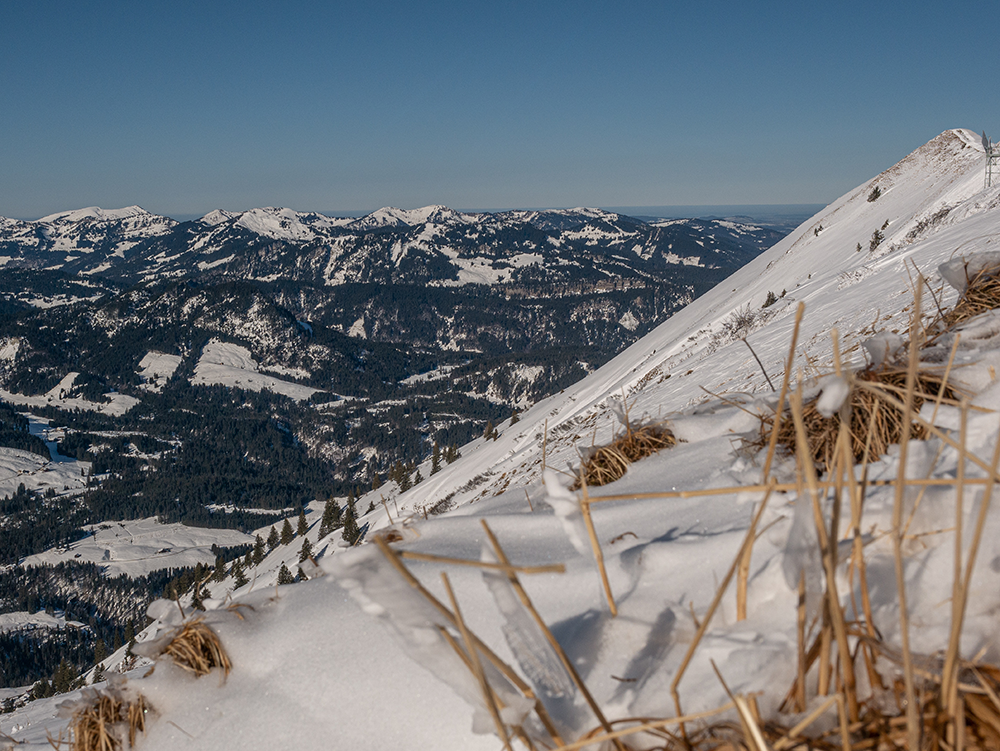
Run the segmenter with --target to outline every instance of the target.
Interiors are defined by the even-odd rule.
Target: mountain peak
[[[69,223],[76,222],[86,219],[91,219],[101,221],[107,221],[118,220],[134,216],[152,214],[139,206],[134,205],[118,209],[105,209],[95,206],[68,211],[55,213],[38,219],[37,223],[65,222]]]

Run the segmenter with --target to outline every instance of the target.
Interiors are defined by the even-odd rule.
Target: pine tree
[[[195,610],[205,610],[202,599],[202,594],[200,590],[199,582],[196,580],[192,589],[191,606]]]
[[[339,527],[341,518],[341,509],[335,500],[332,498],[326,502],[320,525],[319,538],[321,539]]]
[[[280,585],[291,584],[295,583],[294,576],[283,562],[278,573],[277,583]]]
[[[74,669],[64,657],[60,662],[53,676],[52,682],[52,686],[55,693],[64,693],[70,690],[74,675]]]
[[[252,549],[245,554],[243,558],[243,568],[248,569],[252,567],[253,564]]]
[[[308,530],[308,527],[304,510],[304,508],[300,508],[298,519],[297,530],[297,535],[301,536],[305,535]]]
[[[355,545],[360,535],[360,529],[358,525],[355,510],[353,505],[348,505],[345,511],[343,521],[342,539],[350,545]]]
[[[262,562],[265,556],[265,541],[258,533],[255,538],[255,542],[252,559],[255,566],[259,566]]]
[[[294,538],[294,533],[288,519],[286,518],[282,527],[280,538],[281,545],[288,545]]]
[[[216,556],[215,566],[211,580],[215,582],[220,582],[224,580],[226,575],[225,566],[225,561],[222,555],[220,554]]]
[[[430,474],[433,475],[440,471],[441,467],[441,453],[440,446],[436,440],[433,445],[431,467]]]
[[[514,407],[510,420],[510,425],[513,425],[520,421],[519,411]]]
[[[417,469],[416,475],[415,475],[413,480],[413,484],[416,485],[422,482],[424,478],[423,477],[419,469]]]
[[[95,644],[94,649],[94,660],[95,664],[100,663],[107,657],[107,651],[106,646],[103,640],[99,638]]]
[[[301,563],[311,557],[313,553],[312,545],[307,537],[303,537],[303,540],[299,556],[299,562]]]
[[[239,559],[238,559],[233,562],[231,570],[231,574],[234,580],[234,588],[239,588],[247,584],[249,581],[244,571]]]
[[[412,481],[410,477],[409,472],[403,467],[399,479],[399,488],[402,493],[408,490],[412,487]]]
[[[92,681],[92,685],[101,682],[104,678],[104,674],[105,668],[102,662],[98,663],[95,669]]]
[[[267,540],[267,545],[269,550],[273,550],[279,544],[280,540],[278,533],[274,526],[272,524]]]

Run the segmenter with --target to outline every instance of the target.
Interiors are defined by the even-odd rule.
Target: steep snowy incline
[[[532,407],[514,426],[502,425],[498,441],[477,441],[462,450],[466,457],[395,501],[403,510],[419,512],[449,497],[452,506],[493,494],[513,483],[515,487],[538,481],[544,440],[547,466],[562,468],[579,462],[579,448],[608,442],[618,422],[607,409],[609,399],[628,398],[633,419],[661,418],[709,399],[706,391],[762,393],[770,389],[748,346],[738,338],[744,335],[776,385],[783,371],[798,301],[806,304],[797,362],[831,363],[830,329],[837,327],[847,353],[860,363],[859,341],[881,330],[904,330],[917,270],[931,279],[935,291],[942,285],[935,269],[954,254],[994,249],[1000,237],[1000,187],[983,190],[984,156],[978,135],[968,130],[949,130],[917,149],[897,164],[834,202],[811,220],[678,313],[583,381]],[[884,237],[872,251],[871,238],[877,230]],[[770,292],[778,299],[763,309]],[[954,299],[946,288],[941,304]],[[869,201],[876,186],[879,196]]]

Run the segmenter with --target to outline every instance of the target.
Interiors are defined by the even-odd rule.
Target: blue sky
[[[40,0],[0,3],[0,129],[6,142],[0,184],[0,216],[29,218],[94,204],[109,208],[138,204],[159,214],[182,215],[274,205],[329,212],[442,204],[458,208],[826,203],[877,173],[947,128],[968,127],[1000,137],[1000,101],[990,89],[999,55],[987,3],[891,2],[537,2],[503,1],[313,2],[94,0],[88,3]]]

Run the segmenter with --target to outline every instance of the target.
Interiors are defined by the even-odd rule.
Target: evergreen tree
[[[402,493],[408,490],[412,487],[412,481],[408,471],[404,468],[403,468],[399,477],[399,488]]]
[[[55,693],[64,693],[70,691],[74,676],[74,670],[70,663],[64,657],[60,662],[53,676],[52,683],[52,687]]]
[[[514,407],[510,420],[510,425],[516,424],[520,419],[519,415],[519,411]]]
[[[195,580],[192,590],[191,607],[195,610],[205,610],[202,599],[202,594],[200,590],[200,581]]]
[[[277,583],[280,585],[296,583],[294,577],[283,562],[278,573]]]
[[[353,505],[348,505],[344,513],[343,524],[342,537],[344,541],[353,546],[357,542],[360,535],[360,529],[358,525],[355,510]]]
[[[282,527],[280,538],[281,545],[288,545],[294,538],[294,532],[288,519],[286,518]]]
[[[104,673],[105,669],[103,663],[98,663],[95,669],[92,681],[92,685],[100,682],[104,680]]]
[[[267,540],[267,544],[269,551],[275,549],[279,543],[280,539],[278,533],[274,526],[272,524]]]
[[[231,570],[231,574],[234,580],[234,587],[239,588],[247,584],[249,580],[245,574],[239,559],[238,559],[233,562]]]
[[[441,467],[441,453],[440,446],[436,440],[433,445],[431,467],[430,474],[433,475],[440,471]]]
[[[254,545],[252,558],[254,566],[259,566],[262,562],[265,556],[265,541],[258,533],[255,538],[255,545]]]
[[[303,537],[303,540],[299,556],[299,563],[303,562],[312,556],[313,550],[311,543],[307,537]]]
[[[107,650],[103,639],[98,638],[94,647],[94,660],[95,664],[100,663],[107,657]]]
[[[301,536],[305,535],[308,530],[308,527],[304,510],[304,508],[300,508],[298,519],[297,530],[297,535]]]
[[[243,558],[243,568],[248,569],[253,566],[253,562],[252,549],[245,554]]]
[[[417,469],[416,475],[415,475],[413,480],[413,484],[416,485],[422,482],[424,478],[423,477],[419,469]]]
[[[320,526],[319,535],[320,539],[324,537],[339,527],[341,518],[341,509],[335,500],[332,498],[326,502]]]
[[[215,582],[220,582],[224,580],[226,575],[225,565],[225,561],[221,553],[216,556],[215,565],[211,580]]]

